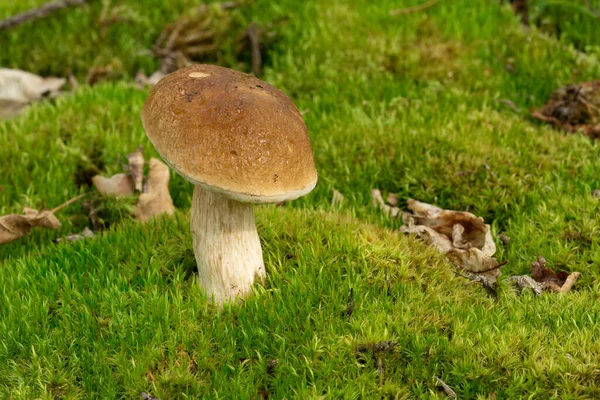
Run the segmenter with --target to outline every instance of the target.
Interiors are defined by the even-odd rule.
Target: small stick
[[[430,0],[422,4],[411,7],[400,9],[393,10],[388,13],[392,16],[403,15],[412,13],[424,10],[431,7],[440,1],[438,0]]]
[[[458,397],[457,396],[454,390],[443,381],[439,378],[436,376],[432,377],[435,379],[438,385],[442,387],[442,389],[447,396],[451,399],[455,399]]]
[[[568,292],[579,278],[581,274],[580,272],[574,272],[569,275],[560,289],[559,292],[564,293]]]
[[[248,28],[247,31],[248,38],[251,46],[252,56],[252,72],[255,76],[259,76],[261,72],[262,66],[262,58],[260,50],[260,30],[257,24],[251,23]]]
[[[44,4],[37,8],[21,13],[0,21],[0,30],[7,29],[20,25],[31,20],[40,19],[45,17],[59,10],[72,6],[81,6],[90,0],[61,0]]]
[[[52,213],[55,213],[66,207],[71,204],[77,201],[87,195],[87,193],[84,193],[73,198],[58,206],[51,210]]]

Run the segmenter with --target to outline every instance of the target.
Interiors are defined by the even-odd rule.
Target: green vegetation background
[[[560,41],[544,36],[536,29],[525,32],[509,8],[484,0],[446,0],[423,12],[393,17],[389,10],[414,5],[417,1],[255,1],[236,15],[245,22],[281,21],[277,40],[269,50],[263,79],[283,89],[305,113],[321,181],[311,195],[280,208],[262,207],[256,213],[270,279],[246,302],[219,310],[206,303],[196,286],[187,211],[192,193],[190,185],[172,173],[171,191],[179,214],[143,225],[130,220],[127,202],[113,201],[103,205],[109,228],[92,240],[56,245],[50,240],[82,229],[86,222],[81,204],[60,212],[63,227],[58,231],[38,230],[23,240],[0,247],[0,398],[138,398],[143,390],[162,398],[255,398],[268,392],[275,398],[444,398],[432,377],[439,376],[463,398],[592,398],[600,396],[600,283],[599,201],[590,194],[600,186],[600,146],[586,137],[561,133],[528,118],[528,109],[541,105],[556,87],[599,77],[598,26],[579,13],[549,6],[542,29],[559,26]],[[0,65],[63,77],[69,69],[82,80],[93,66],[111,66],[112,80],[33,107],[25,114],[0,125],[0,214],[20,212],[23,206],[52,207],[88,189],[77,174],[95,167],[109,174],[120,172],[119,158],[143,143],[147,155],[154,154],[140,124],[139,112],[147,93],[131,84],[139,68],[149,74],[159,66],[149,49],[163,27],[199,2],[188,0],[168,1],[132,1],[95,2],[0,34]],[[418,241],[395,233],[400,222],[386,220],[370,207],[370,188],[398,193],[401,201],[414,198],[446,208],[471,211],[491,223],[495,234],[507,233],[511,244],[499,246],[498,259],[510,261],[503,274],[527,274],[536,254],[544,255],[552,267],[583,273],[573,292],[566,295],[518,295],[504,282],[497,302],[476,285],[464,286],[444,259]],[[356,345],[394,339],[398,348],[384,357],[385,379],[380,379],[371,357],[357,358]],[[0,18],[44,3],[40,1],[2,1]],[[97,22],[103,6],[129,18],[101,30]],[[347,197],[343,207],[330,207],[331,189],[335,187]],[[342,317],[351,287],[355,292],[355,311],[348,320]],[[275,358],[280,362],[270,375],[265,365]]]

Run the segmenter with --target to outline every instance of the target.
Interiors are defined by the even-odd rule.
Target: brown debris
[[[270,26],[261,28],[255,22],[244,27],[231,11],[244,5],[245,1],[228,1],[220,3],[205,4],[186,14],[170,25],[160,34],[153,47],[154,54],[162,60],[160,71],[166,75],[180,68],[199,62],[222,64],[226,64],[226,53],[230,48],[237,61],[248,58],[250,62],[248,70],[258,76],[261,72],[266,49],[271,43],[275,35]]]
[[[59,243],[64,241],[71,242],[93,237],[95,236],[94,232],[87,227],[85,227],[82,231],[81,233],[69,235],[63,238],[58,238],[54,240],[55,243]]]
[[[8,243],[27,235],[33,227],[44,227],[50,229],[56,229],[62,225],[54,214],[63,208],[82,198],[85,195],[80,195],[51,210],[46,210],[38,211],[28,207],[24,207],[24,215],[15,214],[11,214],[0,216],[0,244]]]
[[[127,168],[132,179],[133,180],[135,189],[139,192],[143,192],[143,183],[144,175],[143,170],[145,162],[143,154],[143,147],[140,145],[136,151],[127,155],[128,162],[128,166]]]
[[[439,377],[435,376],[433,377],[436,382],[442,389],[449,399],[455,399],[458,397],[457,396],[454,390],[441,379]]]
[[[385,215],[392,218],[396,218],[400,213],[400,209],[397,207],[393,207],[385,203],[382,196],[381,191],[377,189],[372,189],[371,192],[372,201],[372,205],[376,208],[380,208]]]
[[[261,74],[262,66],[262,57],[260,47],[260,38],[261,32],[259,27],[256,23],[251,23],[246,31],[246,35],[250,43],[251,52],[252,58],[252,62],[251,71],[255,76],[259,76]]]
[[[550,123],[559,128],[571,133],[581,130],[584,134],[593,138],[600,138],[600,80],[563,87],[557,90],[550,97],[549,101],[538,110],[534,108],[531,112],[532,117]]]
[[[385,369],[382,357],[382,353],[388,353],[392,351],[395,347],[397,343],[390,340],[375,343],[358,345],[356,350],[358,355],[362,356],[365,352],[371,352],[374,365],[380,378],[379,384],[383,385],[385,381]]]
[[[276,368],[279,363],[279,360],[277,359],[273,359],[267,363],[266,370],[267,375],[272,376],[274,375],[275,371]]]
[[[508,278],[508,281],[514,283],[519,291],[520,292],[527,288],[531,288],[534,293],[538,296],[542,294],[542,286],[531,277],[527,275],[522,275],[520,276],[512,276]]]
[[[397,207],[399,204],[399,200],[396,194],[391,192],[389,192],[387,197],[386,200],[389,205],[393,207]]]
[[[52,2],[46,3],[36,8],[13,16],[4,20],[0,21],[0,30],[7,29],[17,26],[29,21],[43,18],[59,10],[72,6],[81,6],[90,0],[59,0]]]
[[[170,174],[168,166],[163,163],[159,160],[155,158],[151,158],[149,164],[149,172],[147,178],[147,192],[143,193],[139,196],[138,202],[135,208],[135,218],[141,221],[147,221],[153,217],[163,214],[173,215],[174,211],[174,206],[170,195],[168,186],[170,178]]]
[[[25,109],[28,104],[40,100],[45,97],[55,97],[61,94],[60,89],[66,82],[66,78],[48,77],[44,78],[29,72],[15,69],[0,68],[0,119],[12,117]]]
[[[410,213],[403,213],[402,217],[404,224],[400,229],[401,232],[414,234],[444,254],[461,270],[467,273],[465,277],[482,284],[491,294],[496,294],[497,280],[500,274],[500,268],[506,263],[499,263],[493,256],[496,251],[496,246],[491,235],[490,225],[485,224],[483,219],[468,212],[445,210],[429,204],[410,199],[407,201]]]
[[[131,175],[120,173],[107,178],[100,175],[95,175],[92,179],[93,184],[102,196],[114,196],[118,197],[123,196],[132,196],[135,192],[135,185]]]
[[[532,262],[532,272],[531,274],[533,279],[541,284],[542,289],[554,292],[564,293],[569,291],[581,275],[579,272],[574,272],[570,274],[564,271],[555,272],[546,266],[547,263],[544,257],[538,256],[536,261]]]
[[[343,194],[334,188],[332,188],[332,195],[331,206],[333,207],[337,207],[341,205],[344,202],[345,198]]]

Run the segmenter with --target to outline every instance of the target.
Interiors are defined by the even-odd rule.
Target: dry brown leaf
[[[161,214],[167,214],[172,215],[175,211],[168,187],[170,176],[169,167],[156,158],[151,158],[149,164],[149,171],[147,181],[148,191],[140,195],[135,211],[135,218],[141,221],[146,221]]]
[[[392,218],[396,218],[400,213],[400,209],[397,207],[392,207],[386,204],[383,199],[381,192],[377,189],[372,189],[371,191],[372,203],[374,207],[381,209],[384,214],[385,215]]]
[[[88,238],[95,236],[94,232],[87,227],[85,227],[82,231],[81,233],[69,235],[63,238],[58,238],[53,242],[59,243],[65,241],[70,241],[68,242],[76,241]]]
[[[393,207],[397,207],[399,204],[399,200],[396,194],[391,192],[389,192],[386,200],[389,205]]]
[[[0,68],[0,118],[8,118],[20,112],[25,106],[34,101],[41,99],[43,95],[48,95],[52,96],[57,95],[60,88],[66,83],[66,79],[53,77],[44,78],[34,74],[25,71],[13,69]]]
[[[532,109],[531,113],[532,117],[552,124],[568,132],[574,132],[581,129],[585,135],[596,138],[600,137],[600,80],[563,87],[552,93],[547,103],[538,110]]]
[[[504,263],[500,263],[492,256],[497,250],[491,234],[490,226],[486,224],[483,219],[467,212],[447,210],[425,203],[409,199],[407,203],[411,212],[403,213],[402,217],[404,224],[400,229],[401,232],[415,234],[427,243],[432,245],[439,251],[444,254],[461,270],[467,273],[465,277],[482,284],[490,293],[495,294],[500,270]]]
[[[331,205],[332,207],[336,207],[340,205],[344,202],[345,198],[343,194],[334,188],[332,188],[332,198]]]
[[[410,199],[407,201],[408,207],[413,213],[403,213],[403,220],[405,224],[424,225],[445,236],[452,240],[453,247],[466,250],[473,248],[479,248],[485,255],[490,256],[495,253],[496,247],[492,238],[489,225],[486,225],[483,219],[468,212],[445,210],[429,204]]]
[[[542,288],[549,291],[565,293],[568,292],[575,283],[581,274],[578,272],[574,272],[570,274],[564,271],[555,272],[546,266],[547,263],[544,257],[538,256],[536,261],[532,262],[532,278],[536,281],[540,283]]]
[[[134,184],[135,189],[140,192],[143,192],[143,180],[144,178],[143,169],[145,162],[143,154],[143,147],[140,145],[136,151],[127,155],[128,163],[128,169]]]
[[[98,191],[102,196],[132,196],[135,192],[135,187],[134,182],[131,176],[123,173],[119,173],[107,178],[100,175],[97,175],[92,178],[92,182]]]
[[[26,207],[25,206],[23,215],[15,214],[9,214],[4,216],[0,216],[0,244],[8,243],[18,239],[28,234],[32,227],[40,226],[52,229],[57,229],[61,225],[59,220],[57,219],[52,210],[45,210],[39,211]]]
[[[520,292],[527,288],[531,288],[536,295],[541,295],[543,290],[541,284],[537,282],[531,277],[527,275],[522,275],[518,276],[512,276],[508,278],[508,281],[513,282],[517,287]]]
[[[453,249],[452,241],[446,236],[437,232],[429,227],[422,225],[416,225],[412,224],[410,225],[401,227],[400,231],[404,233],[415,234],[421,239],[427,243],[435,247],[439,251],[444,254],[448,252]]]

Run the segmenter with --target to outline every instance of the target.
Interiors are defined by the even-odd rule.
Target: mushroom
[[[166,76],[155,85],[143,107],[141,115],[144,128],[148,137],[167,164],[183,177],[195,185],[191,209],[191,228],[200,284],[208,297],[220,304],[248,294],[256,278],[262,279],[266,276],[261,247],[254,219],[253,203],[269,203],[293,200],[310,192],[317,184],[317,174],[314,164],[312,149],[303,118],[291,100],[280,90],[252,76],[226,68],[210,65],[193,65],[178,70]]]

